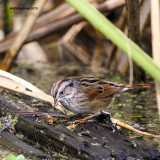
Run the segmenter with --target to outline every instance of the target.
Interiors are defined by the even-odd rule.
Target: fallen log
[[[5,131],[0,134],[0,138],[1,146],[2,146],[8,150],[11,150],[17,153],[21,152],[21,154],[25,154],[27,157],[28,158],[35,158],[40,160],[41,159],[47,159],[51,160],[52,159],[50,155],[46,154],[43,152],[37,149],[36,149],[30,145],[29,145],[22,141],[17,137],[10,133],[6,131]]]
[[[82,159],[90,159],[94,160],[105,159],[110,159],[114,158],[119,160],[131,158],[132,159],[155,159],[160,157],[160,152],[150,147],[143,142],[132,139],[113,133],[112,127],[104,124],[97,120],[93,122],[81,124],[77,123],[74,128],[69,129],[67,128],[68,124],[67,122],[62,123],[54,126],[44,123],[44,117],[39,117],[28,115],[20,115],[18,121],[15,126],[16,132],[21,134],[25,136],[30,142],[31,140],[34,147],[38,142],[40,151],[46,152],[52,156],[54,150],[70,157]],[[4,116],[9,113],[12,114],[19,111],[27,111],[31,110],[38,112],[51,112],[51,110],[56,114],[60,114],[59,111],[50,106],[50,104],[31,97],[13,92],[7,91],[0,89],[0,116]]]

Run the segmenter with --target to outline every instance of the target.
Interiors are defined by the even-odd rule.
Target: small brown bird
[[[132,89],[142,87],[149,87],[149,85],[145,84],[136,84],[132,85],[124,84],[120,84],[92,77],[88,77],[84,78],[78,78],[61,80],[53,84],[53,86],[51,90],[51,93],[54,98],[54,105],[56,105],[58,101],[67,109],[73,112],[78,114],[89,113],[99,113],[106,110],[114,99],[117,94],[117,93],[127,91],[125,90]]]

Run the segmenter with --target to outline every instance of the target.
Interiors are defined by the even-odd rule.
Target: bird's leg
[[[114,126],[111,120],[111,114],[107,112],[104,112],[100,111],[102,112],[98,112],[86,117],[82,119],[75,120],[74,122],[81,123],[85,123],[92,120],[89,119],[96,117],[97,116],[99,116],[100,118],[101,119],[105,120],[105,123],[110,126]],[[102,116],[102,118],[101,117]]]
[[[102,111],[100,112],[98,112],[84,118],[79,120],[74,121],[77,122],[79,122],[84,123],[89,121],[87,120],[91,120],[90,119],[100,115],[103,114],[104,114]],[[105,111],[105,116],[108,115],[110,116],[108,117],[112,117],[110,115],[110,113],[106,112]]]
[[[90,120],[90,119],[99,115],[100,115],[100,113],[97,113],[93,114],[82,119],[76,120],[74,121],[80,123],[85,123],[93,120]]]
[[[95,113],[89,116],[84,118],[83,120],[88,120],[101,114],[102,113]]]
[[[90,119],[99,115],[100,115],[100,111],[99,113],[95,113],[89,116],[82,119],[75,120],[75,122],[80,123],[86,123],[90,121],[91,123],[92,119],[91,121]]]

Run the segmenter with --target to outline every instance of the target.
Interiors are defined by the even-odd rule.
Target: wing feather
[[[124,85],[118,84],[111,82],[103,80],[97,79],[99,78],[87,77],[89,78],[85,78],[81,79],[81,85],[83,92],[85,91],[87,97],[88,95],[89,100],[94,100],[96,98],[103,98],[111,95],[117,92],[120,92],[124,87]]]

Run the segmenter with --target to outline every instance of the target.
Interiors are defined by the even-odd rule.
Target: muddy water
[[[154,134],[160,134],[160,119],[158,118],[158,114],[156,101],[156,97],[154,88],[154,84],[153,80],[149,78],[150,80],[146,81],[152,86],[147,89],[139,89],[131,90],[121,94],[117,95],[116,99],[108,111],[112,114],[112,117],[133,126],[135,125],[144,131]],[[115,82],[124,83],[128,83],[128,77],[121,77],[112,73],[101,73],[93,74],[88,67],[82,67],[82,65],[72,64],[60,64],[44,65],[40,67],[37,71],[33,66],[29,64],[25,65],[27,64],[15,67],[10,71],[14,74],[30,82],[49,94],[53,83],[60,79],[78,77],[94,76],[111,81]],[[127,136],[136,138],[147,142],[151,146],[160,150],[160,139],[156,138],[143,136],[139,134],[123,129],[121,129],[122,133]]]

